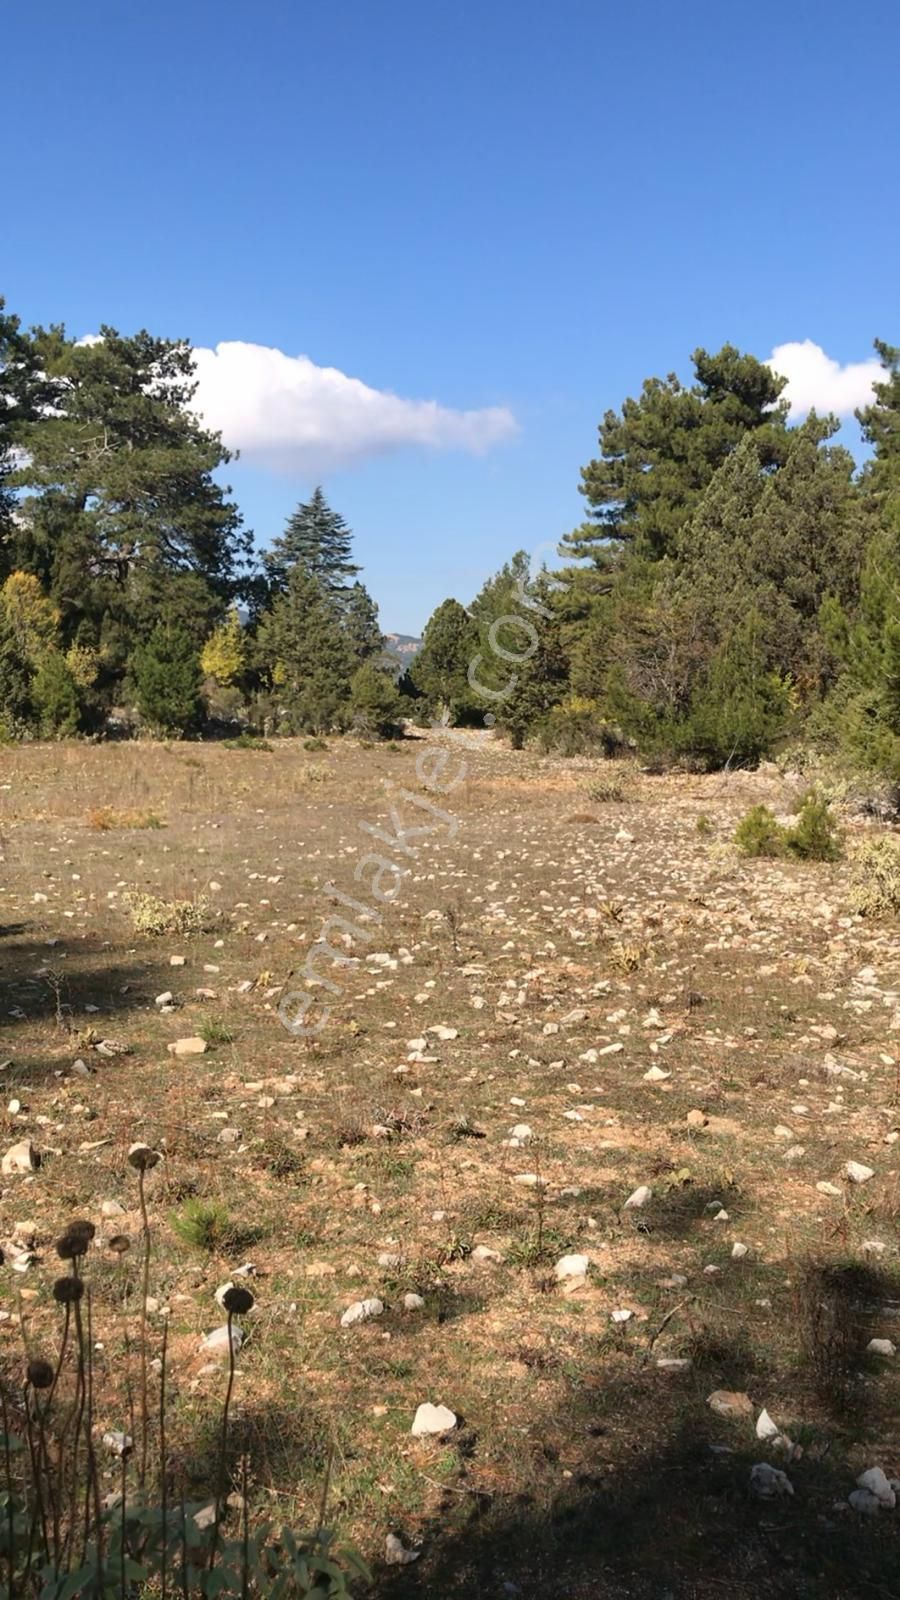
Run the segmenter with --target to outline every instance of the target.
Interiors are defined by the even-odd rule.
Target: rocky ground
[[[140,1138],[164,1157],[147,1179],[152,1245],[150,1339],[167,1323],[170,1417],[166,1467],[177,1490],[203,1494],[213,1469],[223,1381],[221,1354],[202,1343],[222,1322],[214,1290],[240,1270],[254,1291],[235,1387],[234,1466],[247,1454],[252,1508],[308,1523],[331,1455],[331,1517],[374,1561],[378,1594],[552,1597],[887,1596],[896,1594],[899,1339],[900,952],[896,923],[865,922],[849,912],[848,866],[740,860],[730,842],[739,815],[760,799],[786,813],[798,792],[775,772],[660,778],[520,754],[475,736],[463,744],[466,775],[413,846],[399,894],[354,946],[328,1024],[313,1042],[289,1038],[276,1011],[330,914],[353,915],[323,888],[368,901],[353,873],[402,791],[426,797],[415,771],[422,744],[233,751],[220,746],[39,746],[0,753],[0,1102],[5,1156],[0,1194],[0,1359],[9,1376],[58,1335],[53,1239],[73,1215],[98,1224],[90,1256],[98,1437],[130,1426],[124,1324],[135,1316],[139,1249],[115,1256],[108,1239],[142,1233],[129,1146]],[[202,932],[136,932],[139,895],[198,906]]]

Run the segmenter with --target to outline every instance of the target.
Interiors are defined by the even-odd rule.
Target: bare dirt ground
[[[787,811],[796,795],[775,773],[627,779],[622,798],[603,798],[612,765],[545,760],[472,738],[466,779],[444,803],[454,819],[421,838],[398,898],[343,970],[331,1020],[314,1044],[289,1038],[276,1010],[334,905],[324,883],[363,899],[353,868],[372,843],[361,822],[389,828],[386,783],[417,792],[416,745],[235,751],[219,746],[43,746],[0,751],[0,1111],[4,1148],[31,1137],[42,1165],[1,1179],[0,1358],[9,1373],[22,1367],[23,1328],[33,1351],[56,1339],[54,1237],[73,1215],[98,1223],[91,1259],[98,1432],[129,1426],[122,1303],[137,1287],[136,1255],[111,1256],[109,1235],[141,1232],[128,1146],[139,1137],[165,1154],[150,1180],[153,1338],[168,1317],[170,1416],[167,1470],[176,1491],[209,1488],[223,1380],[199,1341],[222,1321],[213,1293],[235,1268],[252,1262],[256,1304],[239,1361],[233,1451],[250,1455],[252,1507],[307,1525],[333,1448],[331,1519],[373,1559],[382,1596],[654,1597],[897,1596],[896,1511],[864,1518],[846,1504],[859,1472],[875,1464],[900,1477],[897,1360],[865,1354],[870,1337],[899,1341],[900,975],[897,923],[865,923],[848,912],[848,866],[739,860],[729,844],[737,818],[758,799]],[[127,892],[211,903],[216,925],[188,936],[136,934]],[[418,1404],[448,1405],[459,1425],[435,1441],[410,1437]],[[750,1468],[762,1461],[786,1472],[794,1494],[760,1501],[749,1490]],[[716,1389],[748,1394],[748,1415],[720,1416],[707,1402]],[[554,1263],[571,1252],[590,1258],[586,1280],[557,1283]],[[421,1556],[403,1569],[382,1564],[389,1532]],[[756,1438],[763,1406],[799,1452]],[[376,1296],[382,1315],[342,1328],[349,1305]],[[166,1045],[200,1033],[206,1054],[176,1059]],[[199,1200],[208,1222],[206,1246],[185,1237]],[[19,1272],[12,1263],[32,1231],[34,1259]],[[848,1160],[874,1170],[862,1184],[845,1178]],[[623,1207],[640,1185],[653,1191],[643,1206]],[[107,1038],[130,1052],[107,1057],[95,1045]]]

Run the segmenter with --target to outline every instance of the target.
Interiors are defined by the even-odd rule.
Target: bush
[[[143,719],[155,731],[167,736],[178,736],[193,731],[198,724],[200,715],[201,669],[194,641],[184,628],[158,623],[146,642],[136,649],[131,661],[131,671],[139,710]]]
[[[303,741],[302,748],[309,753],[324,751],[328,748],[326,740],[317,735],[306,738]]]
[[[888,835],[863,842],[854,853],[852,869],[850,901],[852,909],[861,916],[876,917],[888,915],[900,915],[900,838]]]
[[[110,805],[91,808],[86,815],[87,826],[96,831],[105,832],[115,830],[157,830],[163,827],[162,821],[154,812],[137,810],[117,810]]]
[[[79,724],[79,704],[75,682],[63,656],[57,651],[52,649],[45,652],[40,661],[32,683],[31,694],[40,733],[43,738],[69,738],[77,732]]]
[[[776,857],[785,854],[785,831],[767,806],[760,804],[751,808],[742,819],[735,832],[734,841],[741,854],[750,857]]]
[[[154,936],[177,934],[184,935],[205,931],[214,925],[215,915],[208,901],[201,897],[194,901],[184,900],[168,901],[152,895],[140,892],[131,892],[124,897],[129,910],[135,931]]]
[[[354,729],[359,733],[389,740],[401,731],[404,706],[392,675],[365,661],[354,673],[350,681],[350,712]]]
[[[262,737],[243,731],[239,735],[224,740],[224,747],[230,750],[254,751],[270,753],[273,747],[269,741]]]
[[[180,1213],[175,1213],[171,1218],[173,1230],[181,1241],[193,1247],[213,1252],[220,1249],[227,1250],[238,1230],[227,1209],[221,1204],[196,1198],[187,1201]]]
[[[549,712],[540,728],[539,741],[544,752],[553,752],[568,757],[580,755],[603,755],[609,757],[622,753],[625,743],[619,730],[605,720],[596,702],[582,697],[572,696]]]
[[[835,821],[825,800],[811,793],[804,799],[796,823],[784,832],[785,846],[789,854],[802,860],[834,861],[840,857],[842,849]]]

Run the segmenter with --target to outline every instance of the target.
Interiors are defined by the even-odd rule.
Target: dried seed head
[[[123,1255],[130,1249],[131,1241],[129,1236],[120,1233],[113,1236],[108,1240],[108,1247],[115,1255]]]
[[[75,1219],[68,1224],[65,1231],[68,1236],[82,1243],[82,1249],[80,1253],[84,1253],[96,1234],[96,1227],[92,1222],[86,1219]]]
[[[222,1304],[226,1311],[233,1315],[243,1315],[248,1313],[254,1305],[254,1297],[248,1289],[232,1285],[222,1295]]]
[[[79,1240],[66,1231],[56,1242],[56,1251],[61,1260],[70,1261],[83,1254]]]
[[[29,1361],[27,1368],[27,1381],[34,1388],[38,1390],[48,1389],[52,1386],[54,1375],[53,1367],[45,1360],[37,1358]]]
[[[159,1153],[147,1145],[141,1142],[136,1142],[130,1148],[128,1154],[128,1164],[137,1171],[144,1172],[150,1170],[157,1165],[160,1159]]]
[[[53,1296],[58,1304],[74,1304],[82,1299],[84,1292],[84,1283],[82,1279],[73,1276],[58,1279],[53,1288]]]

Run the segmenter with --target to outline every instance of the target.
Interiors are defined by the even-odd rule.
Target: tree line
[[[630,746],[652,762],[677,762],[708,768],[756,762],[796,739],[900,783],[900,350],[876,341],[883,374],[857,418],[870,453],[859,471],[849,451],[834,441],[838,420],[814,414],[791,427],[782,379],[755,358],[727,345],[717,353],[694,352],[694,383],[684,387],[675,375],[646,379],[639,396],[606,413],[599,427],[599,453],[582,469],[580,486],[589,515],[560,545],[561,566],[539,572],[530,592],[541,601],[539,625],[527,644],[513,626],[515,597],[528,581],[528,559],[519,552],[466,608],[449,599],[431,616],[412,672],[426,697],[449,706],[456,721],[482,720],[486,699],[474,689],[467,665],[478,652],[507,690],[496,703],[497,721],[518,745],[530,738],[571,753]],[[496,618],[508,614],[505,656],[490,662],[489,644],[497,645]]]
[[[196,386],[190,345],[141,332],[129,338],[106,326],[90,341],[75,341],[59,326],[26,330],[0,300],[0,737],[63,736],[108,730],[116,717],[168,736],[239,724],[282,731],[318,731],[355,723],[381,733],[397,725],[399,701],[373,602],[352,560],[352,533],[319,490],[296,510],[270,548],[258,556],[229,489],[217,478],[231,454],[191,408]]]
[[[231,455],[191,407],[195,384],[190,344],[103,327],[91,341],[74,341],[61,326],[25,329],[0,301],[0,737],[56,736],[107,731],[116,715],[161,734],[188,734],[240,725],[256,731],[317,732],[355,727],[375,735],[395,733],[405,717],[482,723],[487,711],[517,746],[531,740],[567,752],[635,748],[649,761],[715,766],[758,761],[798,736],[900,784],[900,350],[876,341],[883,372],[858,420],[869,451],[862,468],[834,438],[839,422],[813,413],[792,427],[780,376],[732,346],[693,353],[694,381],[654,377],[601,420],[597,454],[580,472],[586,520],[559,543],[558,562],[534,575],[523,552],[516,553],[467,606],[448,598],[429,620],[420,652],[401,681],[385,656],[376,607],[352,558],[352,534],[318,488],[260,555],[220,474]]]

